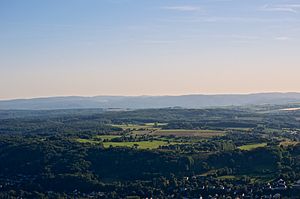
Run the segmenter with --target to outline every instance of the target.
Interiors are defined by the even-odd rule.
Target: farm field
[[[297,141],[282,141],[281,143],[280,141],[280,146],[294,146],[300,143]]]
[[[127,147],[131,148],[136,146],[139,149],[156,149],[160,147],[161,146],[166,146],[172,144],[165,141],[142,141],[140,142],[103,142],[103,144],[105,148],[114,147]]]
[[[168,123],[145,123],[143,124],[115,124],[111,125],[114,127],[118,127],[123,129],[124,130],[132,130],[149,129],[158,129],[162,126],[166,125]]]
[[[295,111],[300,110],[300,107],[295,107],[297,108],[288,108],[282,109],[280,110],[287,111]]]
[[[173,130],[160,130],[153,132],[153,135],[162,136],[167,136],[184,137],[191,137],[206,138],[210,138],[214,137],[221,136],[225,135],[227,133],[225,131],[209,130],[187,130],[175,129]]]
[[[245,145],[238,147],[239,149],[248,151],[256,149],[256,148],[265,147],[267,146],[267,143],[260,143],[258,144],[253,144]]]
[[[89,139],[86,139],[79,138],[75,139],[76,142],[83,143],[94,144],[98,144],[103,143],[101,141],[97,141]]]
[[[119,135],[96,135],[95,138],[100,138],[104,140],[113,140],[111,139],[122,137]]]
[[[97,141],[89,139],[76,139],[77,142],[84,143],[94,144],[94,145],[103,143],[103,145],[105,148],[114,147],[127,147],[131,148],[135,147],[139,149],[156,149],[160,147],[161,146],[166,146],[172,144],[177,144],[174,142],[170,142],[158,140],[150,141],[131,142],[107,142]]]
[[[143,125],[148,126],[155,126],[155,125],[159,127],[160,125],[160,127],[163,126],[167,125],[169,123],[146,123]]]
[[[128,124],[123,124],[117,125],[119,124],[114,124],[111,126],[116,127],[118,127],[124,129],[122,130],[127,130],[127,129],[131,130],[136,129],[151,128],[153,127],[151,126],[142,125]]]

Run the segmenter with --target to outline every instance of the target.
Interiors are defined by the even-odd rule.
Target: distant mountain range
[[[215,95],[193,95],[171,96],[106,96],[84,97],[77,96],[61,97],[38,98],[28,99],[4,100],[0,100],[0,109],[29,110],[38,110],[69,109],[94,108],[108,108],[135,109],[158,108],[174,107],[193,108],[198,108],[222,106],[232,106],[255,105],[269,104],[272,105],[279,104],[277,105],[292,103],[300,103],[300,93],[259,93],[255,94],[237,94]]]

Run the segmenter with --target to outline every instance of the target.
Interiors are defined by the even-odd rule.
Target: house
[[[292,186],[293,188],[294,189],[300,189],[300,180],[299,180]]]
[[[273,197],[273,199],[280,199],[281,197],[281,195],[279,194],[275,194]]]
[[[273,190],[286,190],[287,189],[286,182],[282,179],[281,179],[277,181],[278,182],[274,184]]]

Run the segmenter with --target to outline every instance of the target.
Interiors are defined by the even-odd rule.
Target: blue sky
[[[295,0],[146,0],[0,0],[0,99],[62,95],[172,95],[194,93],[241,93],[279,91],[300,91],[300,55],[300,2]]]

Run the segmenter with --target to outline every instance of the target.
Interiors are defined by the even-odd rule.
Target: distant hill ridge
[[[83,97],[78,96],[60,97],[37,98],[29,99],[0,100],[0,109],[5,110],[10,109],[19,110],[42,110],[65,109],[97,108],[126,108],[135,109],[158,108],[174,107],[193,108],[198,108],[222,106],[231,106],[254,105],[269,104],[273,105],[275,104],[300,103],[300,93],[257,93],[255,94],[231,94],[209,95],[203,95],[199,94],[192,95],[170,96],[105,96]]]

